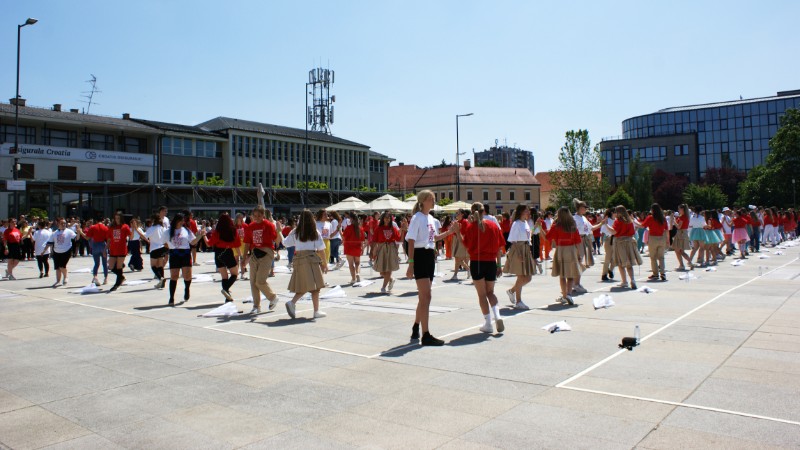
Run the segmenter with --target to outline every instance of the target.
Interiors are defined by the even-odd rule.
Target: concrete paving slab
[[[34,449],[39,448],[86,435],[91,434],[91,431],[77,424],[37,406],[33,406],[0,414],[0,443],[14,449]]]

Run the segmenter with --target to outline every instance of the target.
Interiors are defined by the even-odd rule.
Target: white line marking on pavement
[[[757,280],[763,276],[756,276],[751,279],[725,291],[668,323],[655,331],[642,338],[639,342],[643,342],[658,334],[694,313],[728,294]],[[595,364],[573,376],[557,384],[556,387],[560,388],[582,377],[613,359],[626,352],[626,350],[622,349]],[[800,258],[794,258],[794,259],[777,268],[765,273],[764,275],[771,273],[783,268],[796,261]]]
[[[566,387],[562,386],[561,388],[570,390],[590,393],[609,396],[636,400],[669,405],[715,412],[765,420],[792,425],[800,426],[800,422],[777,418],[741,412],[686,403],[669,401],[629,395],[594,390],[574,387]]]

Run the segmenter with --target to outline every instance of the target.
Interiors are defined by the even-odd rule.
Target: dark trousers
[[[132,240],[128,242],[128,249],[130,256],[129,265],[131,269],[139,271],[143,269],[143,260],[141,254],[141,245],[139,240]]]
[[[36,255],[37,265],[41,273],[43,273],[48,274],[50,269],[49,260],[50,255],[49,254],[45,255]]]

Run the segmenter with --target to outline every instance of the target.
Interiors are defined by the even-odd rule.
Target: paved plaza
[[[380,280],[366,287],[350,287],[347,270],[330,272],[325,279],[331,286],[342,285],[346,296],[321,300],[328,317],[311,321],[311,302],[300,301],[297,320],[289,319],[282,302],[272,313],[221,318],[198,317],[223,302],[210,254],[201,254],[190,302],[166,308],[167,292],[152,289],[151,272],[125,273],[131,284],[114,293],[79,294],[90,281],[91,258],[72,259],[68,287],[50,288],[54,278],[40,279],[34,262],[25,263],[16,271],[17,281],[0,281],[0,448],[108,449],[112,448],[183,449],[222,448],[459,448],[799,448],[800,444],[800,252],[799,246],[752,255],[742,266],[732,266],[730,257],[713,271],[695,270],[688,281],[669,271],[669,282],[647,282],[649,259],[637,274],[638,284],[657,290],[651,294],[614,288],[615,283],[601,283],[599,265],[586,271],[583,283],[590,293],[576,297],[576,307],[557,305],[558,279],[537,275],[523,293],[531,311],[513,311],[504,292],[514,281],[504,276],[497,285],[506,327],[504,334],[481,334],[482,319],[470,280],[449,283],[453,261],[440,261],[434,288],[431,332],[447,341],[444,347],[421,347],[409,339],[417,297],[412,280],[399,279],[391,296],[379,294]],[[249,313],[249,283],[238,281],[232,289],[239,309]],[[616,345],[639,324],[643,343],[632,351],[620,350]],[[285,295],[290,275],[280,271],[269,283]],[[594,310],[592,299],[610,293],[616,306]],[[549,333],[541,327],[565,319],[573,330]],[[365,266],[361,278],[372,281],[378,275]],[[677,266],[673,253],[667,253],[668,268]]]

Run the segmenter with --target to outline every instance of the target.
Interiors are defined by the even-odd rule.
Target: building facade
[[[463,201],[469,203],[482,202],[487,212],[494,214],[512,211],[518,204],[522,203],[539,208],[541,205],[540,184],[528,169],[481,167],[473,167],[469,169],[458,167],[458,174],[456,166],[429,168],[422,168],[412,165],[389,166],[390,190],[402,196],[408,193],[416,193],[427,188],[435,193],[438,200],[444,198]]]
[[[474,153],[474,157],[476,166],[491,161],[497,163],[500,167],[519,168],[527,168],[531,173],[535,173],[534,160],[533,153],[530,151],[504,145],[500,146],[496,144],[495,146],[483,151]]]
[[[0,193],[0,215],[4,216],[37,208],[47,211],[50,216],[80,216],[85,218],[106,215],[119,209],[127,214],[146,217],[159,205],[166,205],[172,210],[191,209],[201,216],[212,216],[222,212],[244,211],[256,203],[256,187],[261,182],[268,191],[267,202],[277,213],[285,214],[302,209],[326,206],[353,195],[370,200],[386,189],[390,157],[371,151],[368,146],[321,133],[309,132],[309,180],[328,183],[328,189],[312,189],[307,193],[297,185],[305,179],[305,130],[220,117],[196,126],[185,125],[133,118],[126,114],[119,118],[80,113],[76,110],[62,111],[60,105],[44,108],[19,105],[19,148],[14,148],[14,105],[0,103],[0,184],[7,189]],[[19,180],[25,182],[24,191],[10,192],[9,187],[19,188],[21,183],[9,183],[17,166]]]
[[[630,161],[638,155],[641,160],[652,164],[655,169],[686,176],[694,183],[704,176],[707,169],[725,167],[734,168],[745,172],[764,163],[770,151],[769,141],[777,132],[781,117],[787,109],[800,108],[800,90],[779,92],[776,96],[680,107],[666,108],[655,113],[631,118],[622,122],[622,136],[603,140],[600,145],[603,162],[602,172],[611,185],[623,184],[629,172]]]

